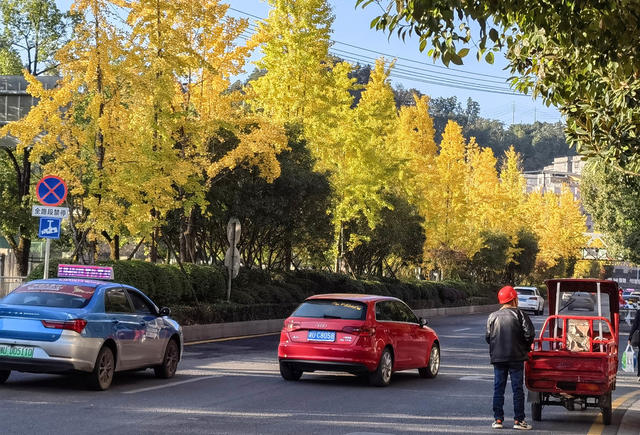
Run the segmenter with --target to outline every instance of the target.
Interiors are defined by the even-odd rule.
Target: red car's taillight
[[[371,336],[375,334],[375,327],[368,327],[364,326],[358,327],[350,326],[346,326],[342,328],[342,331],[346,333],[358,335],[367,335]]]
[[[56,329],[71,330],[81,334],[86,326],[87,321],[83,319],[75,319],[67,321],[49,320],[43,320],[41,321],[44,327],[49,328]]]
[[[300,324],[294,321],[285,321],[285,323],[284,325],[286,330],[289,331],[294,331],[300,329]]]

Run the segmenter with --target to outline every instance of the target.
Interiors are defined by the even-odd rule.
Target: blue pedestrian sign
[[[51,175],[47,175],[39,181],[36,187],[36,196],[40,203],[46,206],[57,206],[63,203],[67,194],[67,187],[65,181],[58,177]]]
[[[38,234],[40,238],[58,239],[60,238],[61,218],[40,217],[39,234]]]

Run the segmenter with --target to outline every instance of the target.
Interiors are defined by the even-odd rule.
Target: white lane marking
[[[166,384],[150,387],[137,389],[123,392],[123,394],[132,394],[149,391],[172,387],[178,385],[194,382],[215,378],[222,377],[219,375],[208,376],[200,377],[192,379],[188,379],[183,381],[174,382]]]
[[[472,329],[470,328],[463,328],[461,329],[457,329],[453,331],[455,332],[460,332]]]
[[[486,381],[493,382],[493,378],[491,377],[479,375],[473,375],[469,376],[464,376],[460,378],[460,380],[465,381]]]

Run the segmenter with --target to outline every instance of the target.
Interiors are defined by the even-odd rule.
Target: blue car
[[[153,368],[159,378],[173,378],[182,355],[183,345],[182,330],[178,323],[168,317],[171,313],[168,308],[160,309],[140,291],[130,286],[111,282],[73,278],[59,278],[33,281],[24,284],[0,300],[0,385],[7,380],[12,370],[23,372],[44,373],[82,372],[88,375],[91,386],[99,390],[106,390],[110,386],[115,372],[127,370]]]

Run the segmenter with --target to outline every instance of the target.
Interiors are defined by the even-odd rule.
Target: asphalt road
[[[155,434],[164,433],[197,434],[370,434],[413,433],[496,433],[491,427],[492,370],[483,336],[486,314],[433,319],[430,324],[439,334],[442,347],[441,373],[434,379],[421,379],[416,370],[394,374],[390,387],[384,388],[370,387],[364,378],[338,373],[305,373],[299,382],[288,382],[281,379],[276,359],[278,335],[187,346],[177,376],[169,380],[156,379],[150,370],[117,375],[110,390],[103,392],[88,391],[82,379],[66,376],[13,373],[5,385],[0,386],[0,434]],[[543,408],[543,421],[534,423],[533,433],[578,434],[616,434],[626,405],[640,398],[640,389],[635,377],[620,372],[614,398],[629,397],[613,414],[613,425],[605,427],[597,424],[599,411],[595,409],[570,412],[561,407]],[[507,421],[513,416],[511,388],[507,386],[505,409]],[[532,317],[538,331],[544,317]],[[626,335],[621,335],[621,342],[626,343]],[[505,428],[502,432],[516,432]]]

